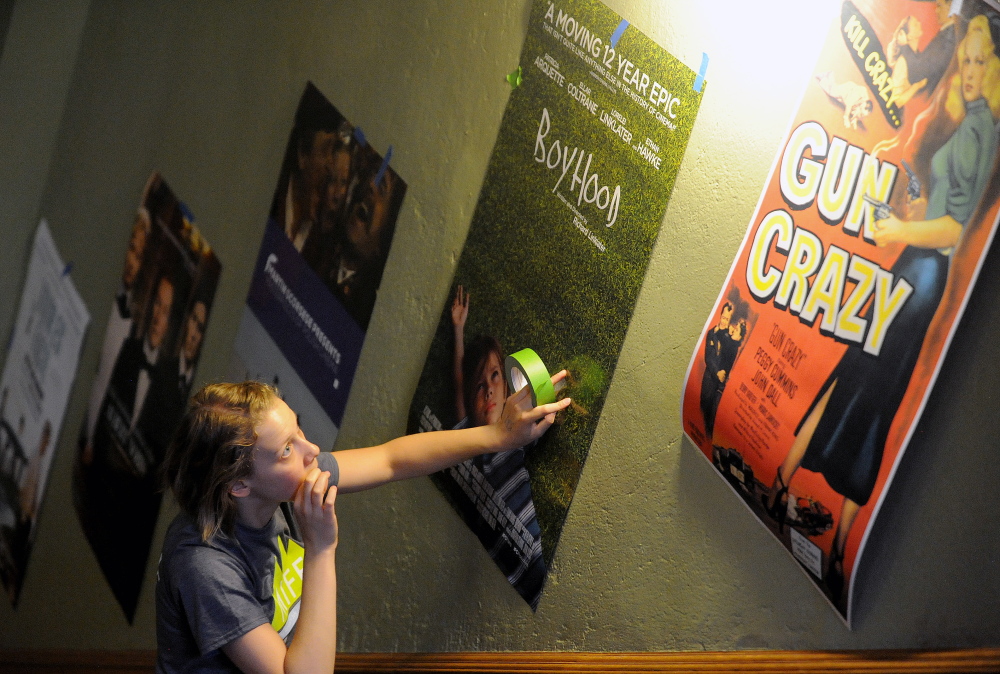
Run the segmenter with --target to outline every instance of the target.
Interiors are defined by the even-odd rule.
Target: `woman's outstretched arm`
[[[572,401],[568,398],[549,404],[531,408],[530,390],[526,387],[507,398],[500,420],[494,424],[464,429],[420,433],[404,436],[377,446],[334,452],[340,471],[339,488],[341,492],[359,491],[393,481],[430,474],[482,454],[504,451],[521,447],[541,437],[554,422],[556,413],[566,408]],[[553,383],[563,380],[567,374],[564,370],[551,377]]]

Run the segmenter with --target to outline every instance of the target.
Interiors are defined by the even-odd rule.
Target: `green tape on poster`
[[[533,407],[551,403],[555,401],[556,392],[547,369],[543,362],[536,352],[528,347],[508,356],[505,360],[505,372],[509,390],[513,392],[520,391],[525,385],[530,386]]]

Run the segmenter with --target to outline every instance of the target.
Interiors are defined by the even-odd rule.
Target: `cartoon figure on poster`
[[[924,27],[917,17],[909,15],[901,21],[886,49],[887,61],[893,69],[893,97],[906,99],[899,103],[903,105],[918,91],[933,92],[952,60],[957,42],[958,28],[957,16],[952,13],[952,0],[934,0],[935,17],[938,24],[937,31],[931,40],[922,50],[918,50],[918,45],[924,33]]]
[[[162,178],[155,172],[148,182],[132,226],[118,293],[113,303],[74,468],[74,501],[83,529],[116,596],[130,621],[134,614],[161,500],[157,473],[172,433],[184,410],[190,392],[220,270],[218,261]]]
[[[713,442],[714,421],[731,373],[756,322],[758,314],[752,311],[748,301],[742,297],[738,288],[732,286],[719,312],[717,323],[706,334],[702,360],[704,368],[701,381],[700,398],[701,416],[707,441],[712,443],[712,462],[735,489],[746,492],[755,490],[758,484],[752,469],[737,450],[721,446]]]
[[[704,370],[701,389],[701,409],[704,421],[705,432],[708,438],[712,437],[715,418],[727,380],[745,341],[748,331],[748,303],[739,297],[738,289],[734,289],[732,299],[727,299],[721,308],[717,325],[709,331],[705,338],[704,357]]]
[[[865,119],[872,111],[874,107],[867,88],[850,80],[838,83],[832,72],[826,72],[815,77],[818,84],[831,99],[844,109],[843,123],[845,128],[858,129],[863,128]]]
[[[1000,34],[1000,14],[981,3],[965,2],[959,15],[947,0],[934,2],[933,11],[915,0],[902,0],[868,12],[844,1],[840,29],[819,63],[812,90],[808,91],[739,256],[728,291],[747,289],[770,327],[746,345],[754,357],[731,367],[722,386],[724,329],[732,320],[727,297],[721,297],[691,364],[702,359],[697,417],[689,411],[693,395],[690,369],[685,396],[685,430],[724,474],[731,464],[756,477],[742,482],[741,496],[811,574],[836,607],[851,620],[851,581],[876,512],[929,393],[969,291],[996,228],[997,198],[989,183],[995,182],[1000,111],[1000,67],[995,36]],[[863,70],[864,57],[873,62],[884,57],[882,73]],[[889,26],[886,49],[880,52],[877,32]]]

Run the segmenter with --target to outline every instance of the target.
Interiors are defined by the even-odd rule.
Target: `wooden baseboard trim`
[[[639,674],[683,672],[728,673],[736,672],[775,673],[843,674],[849,672],[885,674],[1000,672],[1000,648],[940,651],[848,651],[842,652],[786,651],[677,652],[632,653],[502,652],[484,653],[338,654],[337,674],[387,674],[391,672],[422,674],[454,673],[483,674],[546,674],[576,672],[591,674]]]
[[[526,652],[397,653],[340,653],[337,658],[337,674],[548,674],[578,672],[588,674],[642,674],[679,672],[789,674],[799,672],[811,674],[869,673],[874,674],[947,674],[981,672],[1000,672],[1000,648],[944,650],[826,651],[759,651],[616,653]],[[149,674],[154,671],[155,653],[150,651],[18,650],[0,651],[0,674]]]
[[[0,650],[0,674],[55,674],[60,671],[69,674],[151,674],[155,668],[155,651],[138,650],[116,651],[90,650],[26,650]]]

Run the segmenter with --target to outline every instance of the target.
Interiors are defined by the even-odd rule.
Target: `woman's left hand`
[[[296,491],[293,501],[296,516],[302,528],[303,538],[307,550],[335,549],[338,541],[338,525],[335,510],[337,486],[330,484],[330,472],[320,471],[318,467],[314,467],[308,473]]]

